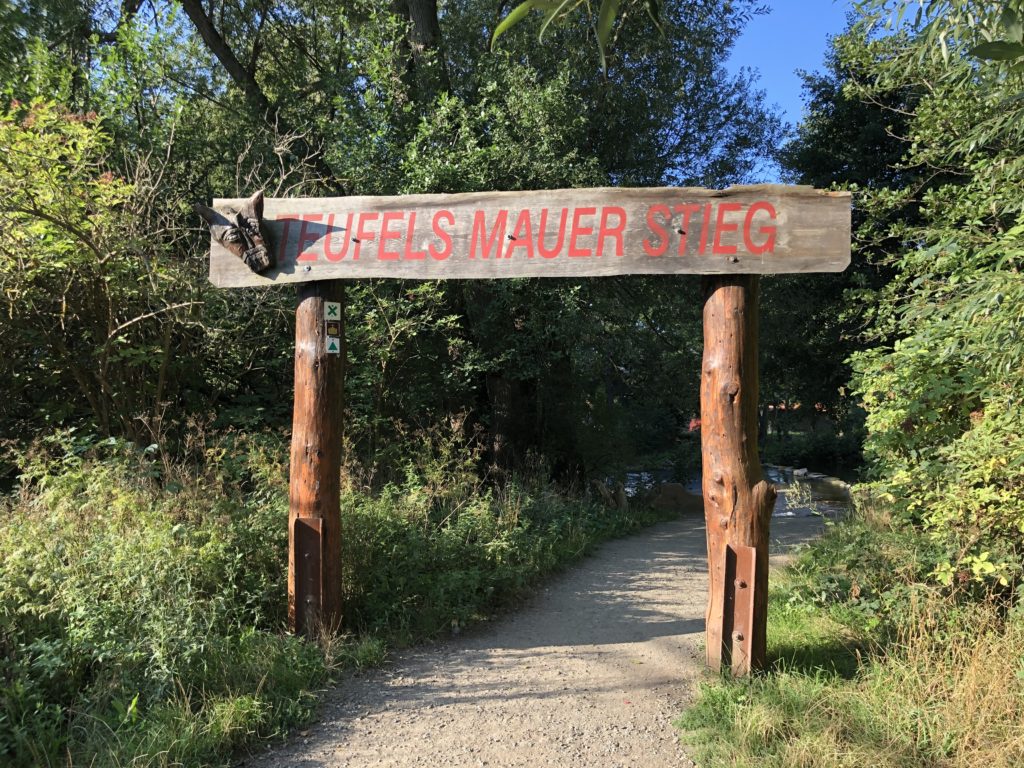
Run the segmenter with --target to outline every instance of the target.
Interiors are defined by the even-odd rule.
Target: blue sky
[[[760,73],[759,87],[766,91],[768,102],[779,105],[786,120],[795,125],[800,120],[803,108],[801,81],[795,70],[815,71],[821,69],[828,38],[842,31],[845,26],[845,15],[851,4],[849,0],[763,0],[772,10],[768,15],[755,17],[747,27],[735,47],[728,63],[729,70],[736,72],[742,65],[757,69]]]

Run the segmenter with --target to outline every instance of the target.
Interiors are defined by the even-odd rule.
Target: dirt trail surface
[[[703,633],[707,580],[704,524],[700,517],[689,516],[604,545],[596,554],[557,577],[515,613],[469,631],[442,644],[413,649],[396,655],[385,668],[348,678],[326,696],[320,722],[245,764],[250,768],[340,768],[428,766],[568,766],[586,768],[693,766],[679,744],[672,723],[693,695],[695,682],[703,673]],[[815,518],[773,519],[773,549],[778,552],[821,531],[821,521]]]

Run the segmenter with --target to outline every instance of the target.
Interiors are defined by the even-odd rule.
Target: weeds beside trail
[[[721,681],[704,685],[697,704],[680,719],[684,739],[704,768],[724,766],[768,768],[918,768],[1016,768],[1024,763],[1024,609],[1009,602],[929,585],[926,579],[944,552],[920,534],[861,519],[835,525],[823,539],[814,543],[785,572],[773,574],[769,613],[769,654],[775,659],[769,672],[750,681]]]
[[[224,763],[234,748],[251,740],[270,737],[311,717],[321,688],[342,668],[379,663],[388,643],[416,641],[491,613],[516,598],[543,576],[607,538],[625,533],[655,520],[651,514],[625,514],[566,498],[541,482],[509,481],[500,493],[485,490],[466,467],[434,466],[432,476],[410,470],[408,482],[374,494],[349,492],[344,499],[346,617],[355,635],[312,643],[284,632],[287,525],[286,452],[280,438],[234,436],[209,447],[202,467],[164,464],[121,444],[109,443],[87,449],[69,442],[27,461],[22,489],[0,503],[0,760],[4,765],[191,766]]]

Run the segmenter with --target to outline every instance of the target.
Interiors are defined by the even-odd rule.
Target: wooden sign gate
[[[701,376],[701,417],[703,484],[710,581],[707,615],[707,663],[714,668],[729,664],[734,674],[746,674],[765,665],[769,526],[776,492],[762,477],[757,448],[759,274],[772,273],[839,272],[850,263],[850,194],[779,185],[756,185],[717,190],[682,188],[615,188],[413,196],[283,199],[223,199],[197,209],[211,226],[210,281],[222,288],[300,283],[296,323],[295,392],[291,454],[289,541],[289,617],[293,631],[311,631],[321,623],[334,628],[341,622],[341,545],[339,488],[345,347],[341,280],[370,277],[436,280],[541,277],[593,277],[635,274],[703,274],[704,349]]]

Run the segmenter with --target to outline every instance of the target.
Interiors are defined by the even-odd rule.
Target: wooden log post
[[[289,616],[293,629],[309,631],[324,621],[335,627],[341,618],[339,497],[344,339],[338,356],[328,355],[323,313],[325,302],[342,300],[341,285],[330,281],[373,277],[422,280],[592,277],[643,274],[705,274],[705,346],[701,390],[703,480],[711,586],[707,613],[708,663],[716,667],[727,661],[738,674],[765,664],[768,527],[776,490],[762,479],[757,451],[757,279],[753,274],[840,272],[850,264],[851,201],[849,193],[776,185],[751,185],[718,190],[676,188],[548,190],[389,197],[285,198],[231,198],[196,207],[211,228],[210,281],[223,288],[301,283],[296,330],[295,402],[290,491]]]
[[[728,664],[734,674],[743,675],[764,667],[766,654],[769,523],[776,496],[775,488],[763,480],[757,446],[758,368],[758,309],[759,277],[752,275],[703,277],[703,311],[704,345],[701,382],[702,483],[706,522],[710,581],[706,620],[707,664],[715,670]]]
[[[293,427],[291,447],[290,483],[288,602],[289,621],[292,631],[312,634],[323,628],[333,631],[339,627],[342,615],[341,588],[340,470],[343,431],[343,400],[346,351],[344,333],[344,290],[341,281],[306,282],[299,287],[296,320]]]

